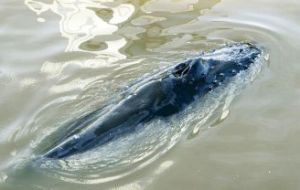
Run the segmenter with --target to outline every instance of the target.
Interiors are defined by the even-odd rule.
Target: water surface
[[[300,158],[298,147],[300,132],[298,128],[300,105],[299,95],[300,49],[299,24],[300,2],[293,0],[284,1],[274,0],[183,0],[179,1],[163,0],[138,1],[82,0],[27,0],[23,1],[11,0],[3,0],[0,4],[1,16],[0,37],[1,41],[0,64],[0,155],[0,182],[4,189],[139,189],[298,189],[300,185],[298,181],[299,176]],[[221,122],[205,128],[191,138],[184,138],[173,148],[153,160],[149,156],[151,163],[138,170],[133,167],[125,167],[124,171],[135,171],[127,175],[119,176],[125,172],[115,171],[114,175],[119,177],[102,180],[98,170],[101,165],[83,169],[77,162],[61,163],[48,167],[42,172],[28,169],[24,171],[17,163],[26,162],[43,139],[67,121],[102,105],[109,99],[137,79],[161,69],[201,50],[206,50],[217,47],[226,41],[255,41],[269,51],[269,64],[260,74],[233,102],[229,109],[229,115]],[[127,158],[135,154],[129,151],[118,152]],[[141,150],[141,158],[149,150]],[[164,122],[154,126],[167,126]],[[112,166],[111,172],[116,169],[113,161]],[[148,147],[153,147],[149,138]],[[169,142],[162,133],[161,138]],[[156,153],[166,149],[155,149]],[[183,121],[185,117],[179,119]]]

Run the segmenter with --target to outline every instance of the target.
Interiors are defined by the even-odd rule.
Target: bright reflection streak
[[[122,4],[117,7],[112,9],[114,13],[113,16],[113,17],[110,21],[111,24],[119,24],[128,20],[133,14],[135,10],[135,7],[131,4]]]
[[[38,15],[39,15],[49,10],[61,16],[60,25],[60,31],[62,36],[68,39],[68,44],[65,50],[66,52],[79,51],[93,53],[97,55],[106,55],[111,56],[113,61],[124,59],[127,57],[120,52],[120,49],[126,46],[127,41],[124,36],[121,39],[104,41],[95,43],[101,44],[99,43],[106,44],[101,46],[96,44],[89,49],[81,48],[81,45],[90,40],[98,36],[111,35],[119,29],[117,25],[126,21],[135,13],[135,7],[131,4],[121,4],[114,7],[109,7],[105,5],[105,3],[88,0],[79,1],[77,0],[57,0],[50,4],[45,3],[33,0],[25,0],[25,4]]]

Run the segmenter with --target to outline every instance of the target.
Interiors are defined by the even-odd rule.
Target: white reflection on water
[[[118,25],[126,21],[134,14],[135,10],[134,5],[125,3],[117,5],[111,8],[104,3],[87,0],[83,1],[72,0],[68,1],[62,0],[55,1],[51,4],[48,4],[32,0],[25,0],[25,4],[38,15],[50,10],[61,16],[60,25],[60,31],[62,36],[68,39],[68,44],[65,50],[66,52],[75,51],[91,52],[91,50],[95,53],[108,55],[118,60],[126,58],[126,56],[120,53],[120,49],[124,47],[128,41],[123,37],[113,40],[106,40],[102,47],[97,42],[88,44],[90,46],[88,50],[81,47],[83,43],[87,42],[97,36],[106,35],[110,35],[117,31],[118,31]],[[39,21],[44,22],[45,18],[38,18]],[[111,18],[105,19],[111,14]]]
[[[201,15],[203,11],[217,3],[219,0],[204,2],[203,0],[203,5],[199,7],[198,0],[171,1],[161,0],[155,0],[143,2],[141,1],[124,2],[120,1],[107,1],[101,0],[97,1],[87,0],[82,1],[74,0],[58,0],[48,3],[36,0],[25,0],[26,5],[39,16],[38,21],[43,22],[46,20],[42,17],[46,12],[51,11],[61,17],[59,28],[62,36],[68,39],[68,44],[65,50],[66,52],[75,51],[88,52],[100,56],[106,55],[115,61],[127,58],[124,49],[132,45],[133,40],[142,39],[134,45],[141,45],[134,51],[136,55],[145,48],[155,50],[158,52],[171,47],[176,48],[192,39],[189,35],[183,37],[179,36],[178,37],[170,36],[167,38],[172,38],[172,42],[164,44],[163,47],[159,47],[166,39],[163,29],[180,22],[186,23],[196,19],[196,15]],[[166,18],[166,13],[177,13],[183,15],[170,15]],[[159,22],[163,22],[163,24],[155,25]],[[140,43],[145,44],[143,48]],[[187,14],[182,14],[187,11]]]

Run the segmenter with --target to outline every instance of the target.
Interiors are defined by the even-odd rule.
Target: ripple
[[[187,110],[180,114],[164,120],[158,119],[143,125],[136,127],[135,132],[122,136],[116,140],[110,142],[104,146],[101,146],[85,153],[72,156],[62,160],[54,160],[41,158],[35,161],[34,166],[37,170],[47,176],[69,182],[87,184],[93,184],[104,183],[122,178],[131,174],[151,163],[163,155],[187,135],[197,133],[200,129],[203,130],[217,120],[224,119],[224,112],[228,112],[230,104],[245,86],[253,81],[265,64],[266,61],[263,56],[246,72],[242,72],[235,77],[229,84],[218,88],[208,95],[201,101],[187,108]]]
[[[8,148],[0,149],[2,169],[7,162],[11,165],[31,159],[33,150],[41,143],[42,139],[48,136],[60,126],[90,110],[103,106],[108,99],[114,98],[121,88],[135,82],[135,78],[145,78],[155,71],[160,70],[186,57],[196,55],[197,51],[215,48],[226,42],[235,41],[249,41],[258,42],[270,52],[272,74],[267,70],[267,77],[275,76],[285,85],[286,78],[290,78],[288,70],[298,69],[295,65],[288,67],[283,64],[288,56],[286,49],[291,45],[296,51],[298,45],[295,41],[298,37],[299,26],[295,22],[269,10],[265,12],[257,10],[244,2],[225,0],[221,2],[208,0],[199,2],[191,0],[174,2],[169,6],[168,1],[154,0],[143,2],[78,1],[72,0],[68,1],[60,0],[54,1],[26,0],[24,4],[37,15],[32,20],[46,21],[38,24],[41,35],[16,38],[21,43],[25,38],[27,42],[48,47],[44,50],[31,53],[30,45],[24,44],[17,55],[25,60],[16,59],[18,64],[14,67],[1,65],[0,85],[6,87],[1,94],[1,105],[6,108],[1,113],[1,144]],[[260,65],[251,72],[239,77],[224,89],[217,90],[201,103],[193,106],[176,118],[171,118],[167,121],[159,120],[143,127],[134,134],[129,135],[87,154],[61,161],[41,160],[36,162],[33,169],[38,173],[28,181],[34,184],[40,183],[44,185],[45,181],[56,183],[67,182],[71,184],[98,184],[125,178],[160,158],[182,139],[195,137],[204,130],[226,119],[231,112],[230,104],[242,88],[254,78],[262,66]],[[59,49],[50,41],[58,41],[53,36],[54,27],[58,28],[62,39],[66,39],[67,44]],[[28,62],[34,61],[40,63],[28,73],[27,67],[19,63],[23,61]],[[16,35],[30,31],[30,27],[20,30],[11,31],[6,28],[0,30],[4,34],[12,32]],[[2,58],[9,66],[11,59],[17,53],[9,53]],[[157,175],[168,167],[177,165],[170,161],[157,170]],[[53,22],[53,15],[59,15],[58,23]],[[11,41],[4,43],[4,49],[10,48]],[[274,101],[271,96],[269,101],[260,102],[264,104]],[[267,89],[274,93],[272,89],[277,83]],[[267,129],[260,134],[266,135]],[[89,56],[78,56],[81,53]],[[140,188],[139,184],[133,187]]]

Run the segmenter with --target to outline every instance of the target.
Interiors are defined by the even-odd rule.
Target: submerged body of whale
[[[63,139],[55,145],[42,156],[55,159],[64,158],[76,154],[81,153],[103,144],[117,137],[123,131],[127,132],[132,131],[135,127],[158,117],[167,117],[177,113],[183,110],[194,101],[198,101],[211,90],[221,85],[238,73],[249,68],[262,53],[260,49],[249,43],[235,43],[228,44],[218,49],[205,53],[176,65],[143,83],[126,98],[115,104],[107,106],[105,110],[98,110],[89,114],[79,119],[72,123],[74,129],[63,137]]]

